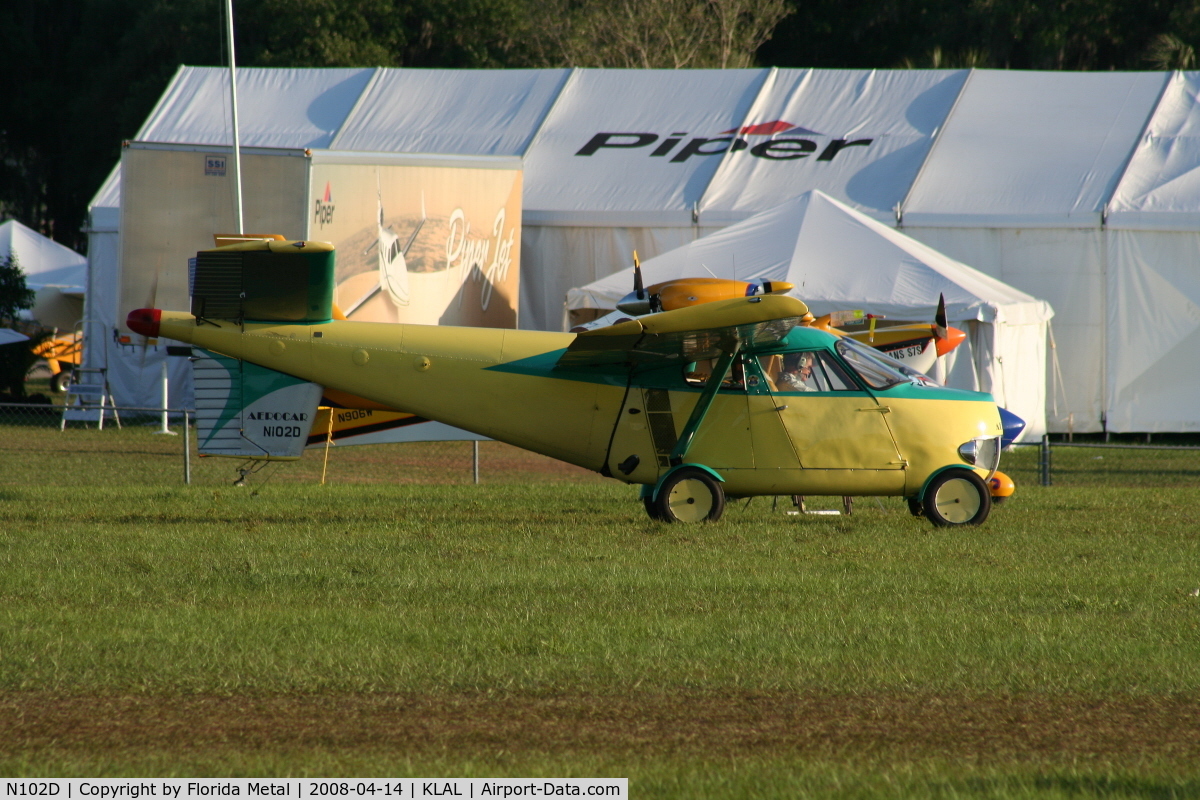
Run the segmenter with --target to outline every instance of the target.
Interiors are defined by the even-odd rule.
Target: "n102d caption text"
[[[577,797],[625,800],[628,796],[628,778],[452,779],[187,779],[73,779],[9,780],[0,783],[0,798],[53,798],[57,800],[139,800],[146,798],[173,800],[236,797],[338,798],[364,798],[371,800],[398,798],[488,799]]]

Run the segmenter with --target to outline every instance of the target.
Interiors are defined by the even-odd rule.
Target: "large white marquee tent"
[[[861,306],[893,319],[932,321],[939,295],[945,296],[948,321],[968,333],[968,340],[939,363],[948,386],[991,392],[999,403],[1027,421],[1026,438],[1045,433],[1046,346],[1049,320],[1054,313],[1047,304],[943,255],[925,245],[854,210],[816,189],[643,263],[644,284],[709,274],[746,281],[787,281],[798,287],[791,293],[805,301],[815,315]],[[633,267],[569,292],[567,304],[572,308],[610,309],[632,289]]]
[[[35,292],[35,304],[28,315],[45,326],[71,332],[82,318],[87,272],[87,261],[84,256],[40,234],[15,220],[8,220],[0,225],[0,259],[15,253],[18,264],[26,278],[26,286]]]
[[[815,189],[1051,305],[1065,396],[1050,399],[1048,425],[1052,431],[1200,431],[1200,408],[1192,400],[1200,374],[1200,350],[1184,344],[1200,323],[1200,281],[1191,270],[1200,240],[1200,149],[1195,132],[1200,121],[1200,73],[1043,73],[976,70],[782,70],[678,71],[566,70],[456,71],[384,69],[247,69],[237,78],[242,142],[244,146],[521,156],[525,167],[520,325],[527,328],[560,328],[565,294],[628,265],[632,249],[649,258]],[[179,71],[136,138],[152,142],[228,145],[228,74],[222,69],[184,67]],[[92,270],[99,275],[113,274],[119,186],[111,180],[92,205]],[[122,314],[98,288],[88,316],[113,322]]]

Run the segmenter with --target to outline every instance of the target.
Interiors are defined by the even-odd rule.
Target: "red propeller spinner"
[[[157,338],[159,334],[162,310],[153,308],[141,308],[130,312],[125,323],[131,330],[148,338]]]

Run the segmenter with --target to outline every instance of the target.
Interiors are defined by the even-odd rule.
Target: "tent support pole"
[[[229,72],[233,153],[234,200],[234,213],[237,235],[244,233],[243,218],[239,128],[237,106],[233,11],[232,0],[226,0],[227,29],[229,54]]]

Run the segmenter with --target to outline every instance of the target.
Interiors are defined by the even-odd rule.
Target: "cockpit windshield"
[[[868,386],[874,389],[884,389],[903,383],[934,384],[933,380],[900,362],[881,353],[875,349],[849,338],[840,338],[836,344],[836,348],[841,356]]]

